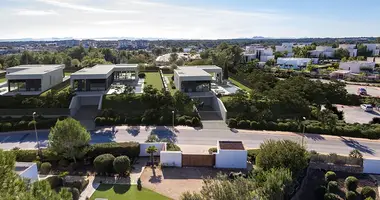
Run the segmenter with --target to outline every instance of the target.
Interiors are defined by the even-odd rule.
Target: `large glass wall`
[[[210,81],[183,81],[181,84],[181,90],[184,92],[208,92],[210,91],[211,85]]]
[[[107,90],[106,79],[76,79],[78,80],[74,80],[73,89],[75,91],[103,91]]]
[[[34,91],[41,91],[41,79],[29,79],[25,80],[8,80],[8,88],[9,92],[15,92]]]

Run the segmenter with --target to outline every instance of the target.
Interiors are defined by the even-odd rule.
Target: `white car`
[[[373,111],[373,109],[372,105],[368,104],[362,104],[361,107],[364,111],[369,112]]]

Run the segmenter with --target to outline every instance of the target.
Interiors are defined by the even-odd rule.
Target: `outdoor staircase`
[[[94,120],[97,115],[98,111],[98,106],[81,106],[80,108],[73,117],[74,119],[78,120],[81,124],[87,128],[87,130],[94,130],[95,128],[95,124]]]

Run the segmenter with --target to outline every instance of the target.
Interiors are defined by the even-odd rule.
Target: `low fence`
[[[312,169],[324,169],[330,171],[337,171],[353,173],[363,173],[363,167],[355,165],[339,165],[331,163],[318,163],[310,162],[309,168]]]
[[[160,162],[162,166],[183,167],[214,167],[215,165],[215,154],[184,154],[180,151],[161,151],[160,156]]]

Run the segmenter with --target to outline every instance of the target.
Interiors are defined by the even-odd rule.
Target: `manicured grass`
[[[164,74],[165,77],[168,77],[169,83],[168,85],[170,93],[173,95],[174,95],[174,93],[178,90],[176,89],[172,89],[171,85],[170,84],[171,79],[172,81],[171,77],[172,79],[173,74]]]
[[[152,85],[154,89],[155,88],[159,90],[161,90],[163,87],[163,85],[159,72],[145,72],[146,75],[145,80],[145,84],[148,85]]]
[[[231,78],[228,79],[234,84],[239,87],[243,90],[247,91],[251,91],[252,90],[248,87],[235,80]]]
[[[2,78],[0,78],[0,83],[7,81],[6,80],[6,78],[4,77]]]
[[[150,190],[144,188],[140,191],[138,190],[136,185],[117,185],[101,184],[97,189],[93,195],[91,196],[90,200],[94,200],[97,198],[105,198],[111,200],[168,200],[170,199],[160,194],[154,192]]]
[[[65,76],[69,76],[73,73],[69,72],[65,72],[64,74]]]

